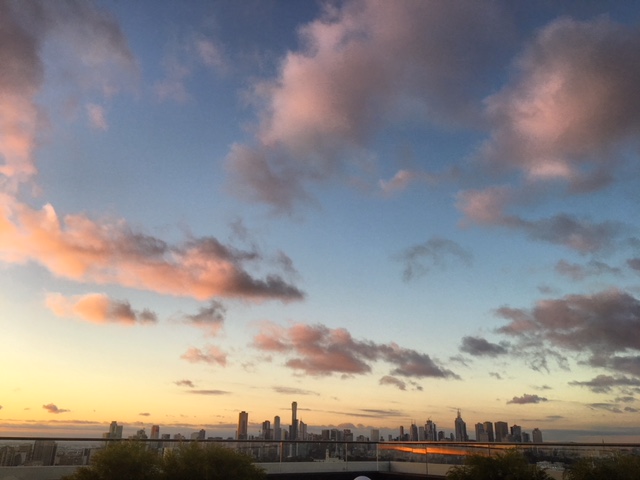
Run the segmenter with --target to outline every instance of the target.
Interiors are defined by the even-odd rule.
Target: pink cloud
[[[217,347],[213,346],[209,346],[204,350],[194,347],[189,348],[181,357],[183,359],[191,363],[201,363],[216,364],[225,367],[227,363],[227,354],[225,353]]]
[[[135,311],[128,302],[111,299],[106,294],[95,293],[68,298],[58,293],[47,294],[46,301],[46,306],[56,315],[60,317],[75,317],[90,322],[99,324],[112,323],[120,323],[132,325],[136,323],[152,323],[158,320],[156,314],[146,309],[142,311]]]
[[[426,377],[457,378],[456,374],[440,366],[426,354],[400,347],[394,343],[380,344],[364,340],[355,340],[345,328],[332,329],[322,325],[295,324],[286,329],[270,322],[264,322],[259,333],[254,338],[254,347],[267,352],[279,353],[285,357],[285,365],[292,369],[316,376],[330,375],[335,373],[345,375],[357,375],[366,374],[372,371],[372,364],[377,361],[385,362],[394,367],[391,374],[419,378]]]
[[[262,279],[253,278],[242,265],[260,260],[258,253],[239,250],[222,244],[213,237],[192,238],[177,246],[172,246],[157,238],[135,232],[122,220],[104,220],[98,223],[81,214],[69,215],[61,219],[50,204],[38,211],[14,201],[11,206],[5,206],[4,215],[0,216],[0,260],[12,263],[37,262],[57,276],[85,282],[101,284],[116,284],[166,294],[188,296],[203,300],[216,296],[255,299],[276,298],[285,301],[302,299],[303,293],[277,275],[271,274]]]
[[[87,112],[91,126],[96,129],[103,130],[103,131],[108,130],[108,125],[105,112],[102,106],[91,103],[86,106]]]
[[[605,17],[590,21],[578,21],[567,18],[557,20],[543,28],[516,62],[517,73],[513,81],[496,94],[486,100],[487,111],[494,126],[492,137],[483,147],[482,155],[491,165],[504,169],[516,168],[520,170],[528,181],[542,181],[557,180],[568,182],[573,191],[582,191],[600,188],[611,180],[610,172],[617,166],[616,151],[630,138],[640,133],[640,96],[636,87],[640,79],[640,67],[636,60],[640,42],[640,30],[617,24]]]
[[[481,117],[480,102],[472,102],[490,83],[490,70],[505,48],[501,38],[510,36],[510,25],[497,4],[479,4],[464,2],[378,2],[346,1],[338,7],[327,6],[322,16],[299,29],[302,49],[286,53],[276,78],[255,83],[254,87],[259,121],[254,145],[234,145],[227,158],[228,167],[238,184],[236,191],[252,200],[264,202],[281,211],[290,211],[296,202],[308,200],[307,184],[325,181],[346,172],[356,175],[364,174],[375,159],[367,149],[373,135],[383,124],[401,119],[428,119],[435,123],[474,123]]]

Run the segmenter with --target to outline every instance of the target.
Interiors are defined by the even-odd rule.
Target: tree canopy
[[[640,455],[623,454],[619,453],[610,456],[593,458],[595,457],[582,458],[568,467],[563,474],[563,478],[567,480],[599,480],[604,479],[627,480],[635,480],[640,479]]]
[[[161,456],[142,442],[127,441],[110,443],[106,448],[96,453],[90,466],[79,468],[74,474],[64,477],[63,480],[214,480],[234,478],[246,480],[262,480],[267,477],[262,470],[253,465],[251,459],[228,448],[213,444],[204,444],[192,442],[181,444]]]
[[[451,469],[446,476],[447,480],[550,480],[551,478],[546,472],[535,465],[529,463],[525,457],[520,453],[514,450],[511,450],[504,453],[497,454],[496,456],[472,455],[466,457],[464,465],[458,466]]]

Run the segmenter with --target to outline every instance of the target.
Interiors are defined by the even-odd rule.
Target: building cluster
[[[503,421],[497,421],[495,424],[489,421],[475,424],[475,441],[486,443],[494,442],[519,443],[543,443],[541,429],[535,428],[530,435],[522,430],[522,427],[514,424],[510,428],[507,423]],[[410,436],[405,440],[430,441],[434,441],[447,440],[459,442],[471,441],[468,435],[466,425],[461,416],[460,410],[458,410],[457,416],[454,420],[454,433],[451,433],[449,438],[445,438],[443,430],[436,433],[436,426],[432,421],[428,420],[424,428],[416,426],[412,424]],[[401,426],[401,436],[405,435]]]
[[[90,455],[90,449],[86,448],[77,448],[73,449],[59,450],[57,442],[50,440],[36,440],[32,443],[20,443],[12,445],[6,445],[0,446],[0,466],[43,466],[66,465],[85,465]]]

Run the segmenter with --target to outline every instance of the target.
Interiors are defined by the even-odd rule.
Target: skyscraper
[[[248,440],[248,413],[244,411],[240,411],[239,416],[237,434],[237,440]]]
[[[370,437],[370,441],[375,442],[379,442],[380,440],[380,430],[378,429],[371,429]]]
[[[435,423],[431,420],[427,420],[426,424],[425,425],[425,436],[427,441],[436,441],[438,440],[437,431],[437,427]]]
[[[484,425],[483,423],[479,423],[475,424],[475,429],[476,441],[485,443],[490,441],[489,440],[488,434],[485,430]]]
[[[292,402],[292,419],[290,433],[290,440],[296,440],[298,437],[298,431],[297,408],[297,402],[293,401],[295,402]]]
[[[494,431],[494,427],[492,422],[487,421],[483,423],[484,429],[487,434],[488,440],[488,442],[494,442],[495,440]]]
[[[509,432],[508,425],[506,422],[499,421],[495,423],[495,442],[505,442],[508,440],[508,436]]]
[[[538,428],[534,428],[532,432],[532,439],[533,443],[543,443],[542,434],[541,430]]]
[[[511,440],[514,442],[518,443],[522,442],[522,431],[521,427],[515,424],[511,427]]]
[[[461,442],[468,441],[468,438],[466,428],[466,424],[461,417],[460,411],[458,408],[457,416],[454,422],[455,424],[455,441],[459,441]]]
[[[280,421],[280,417],[275,415],[274,420],[274,429],[273,427],[274,433],[274,440],[278,441],[282,440],[282,433]]]
[[[123,431],[123,427],[122,425],[118,425],[116,421],[112,421],[109,428],[109,431],[104,435],[103,436],[107,438],[114,439],[121,439],[122,437]]]
[[[271,422],[267,420],[262,423],[262,438],[265,440],[272,440],[273,438],[273,432],[271,428]]]

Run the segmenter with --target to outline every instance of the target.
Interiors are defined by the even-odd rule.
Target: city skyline
[[[542,431],[545,441],[640,441],[640,208],[640,61],[640,4],[625,2],[358,0],[236,2],[229,0],[82,1],[0,0],[0,336],[0,435],[83,436],[99,432],[114,419],[131,426],[166,425],[169,430],[237,430],[240,411],[250,413],[249,431],[280,416],[282,428],[340,428],[392,430],[430,419],[452,429],[458,411],[465,412],[467,435],[474,436],[478,422],[500,421]]]

